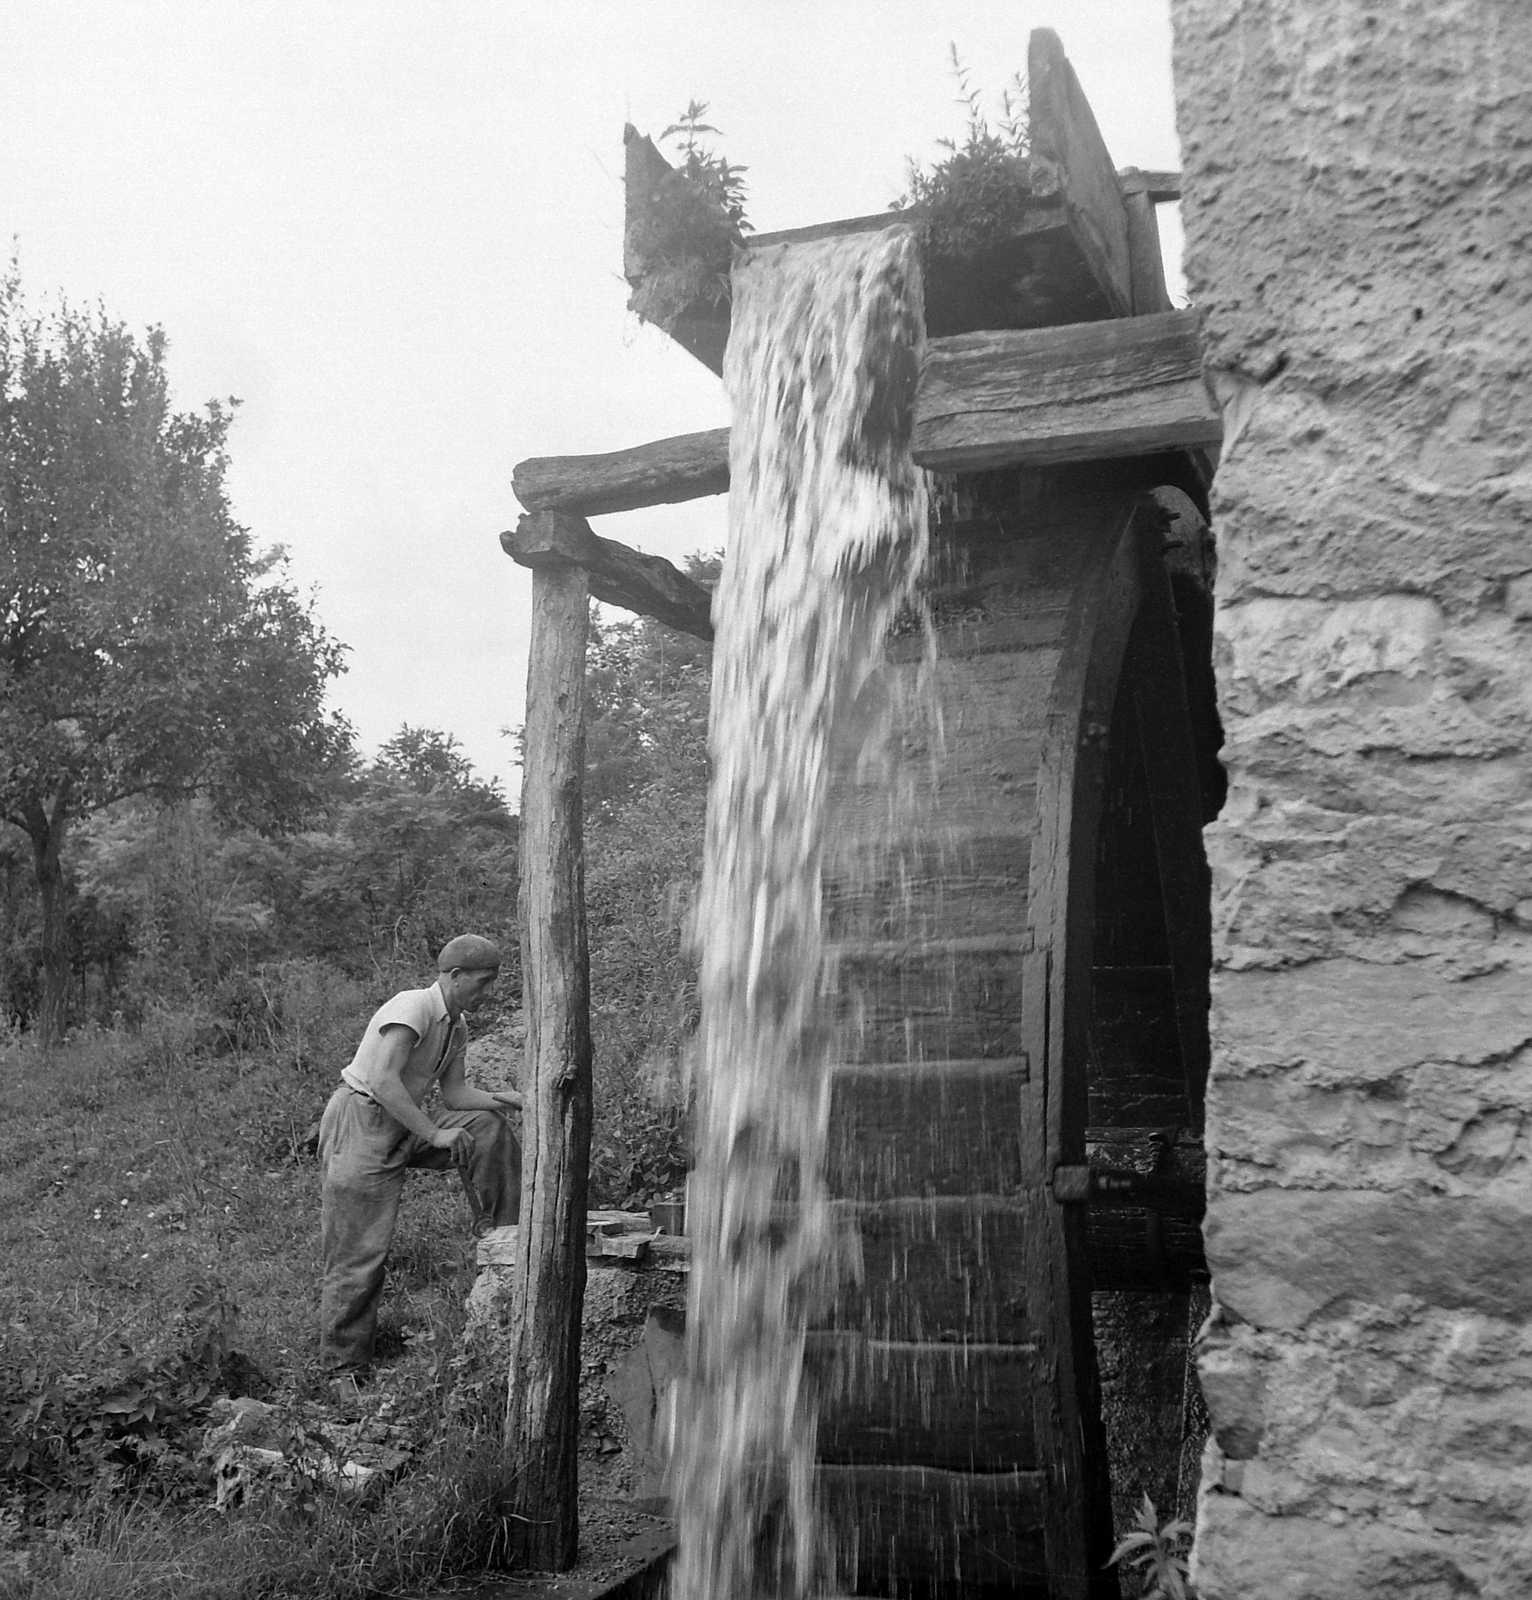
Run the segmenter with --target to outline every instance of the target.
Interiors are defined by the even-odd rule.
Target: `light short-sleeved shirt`
[[[405,1088],[418,1107],[431,1086],[466,1047],[466,1026],[452,1023],[440,987],[434,984],[427,988],[408,990],[396,994],[373,1014],[351,1063],[342,1072],[342,1080],[352,1088],[371,1097],[380,1074],[384,1049],[383,1028],[399,1023],[415,1034],[415,1043],[401,1075]]]

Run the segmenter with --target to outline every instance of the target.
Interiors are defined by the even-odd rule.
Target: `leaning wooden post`
[[[533,611],[524,740],[520,848],[520,906],[524,1009],[527,1025],[523,1170],[519,1246],[515,1269],[506,1439],[510,1469],[510,1556],[518,1566],[565,1571],[575,1564],[578,1543],[577,1442],[581,1322],[586,1273],[584,1249],[592,1112],[588,953],[583,892],[582,780],[589,583],[583,567],[558,561],[533,568]]]

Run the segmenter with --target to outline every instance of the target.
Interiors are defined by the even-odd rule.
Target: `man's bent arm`
[[[389,1024],[382,1030],[383,1054],[378,1063],[379,1071],[370,1092],[379,1105],[410,1131],[434,1147],[442,1147],[441,1131],[411,1098],[402,1081],[402,1074],[414,1046],[416,1037],[412,1029],[403,1024]]]
[[[522,1095],[512,1090],[490,1093],[467,1085],[464,1074],[464,1052],[460,1052],[449,1064],[442,1076],[439,1086],[443,1104],[455,1111],[519,1109],[523,1104]]]

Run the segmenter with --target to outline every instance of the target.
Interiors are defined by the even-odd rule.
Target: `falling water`
[[[688,1385],[681,1401],[676,1487],[680,1543],[673,1579],[680,1600],[809,1595],[829,1581],[826,1542],[816,1524],[812,1490],[816,1416],[802,1373],[806,1323],[833,1291],[841,1261],[823,1178],[834,1035],[824,1005],[829,982],[821,926],[821,870],[831,769],[873,759],[888,718],[878,711],[878,670],[888,629],[925,562],[927,521],[925,485],[909,456],[910,415],[922,333],[919,271],[912,235],[899,229],[754,250],[737,264],[725,378],[733,408],[729,549],[717,598],[711,745],[714,766],[698,927],[703,1017],[699,1163],[691,1188],[694,1238]]]

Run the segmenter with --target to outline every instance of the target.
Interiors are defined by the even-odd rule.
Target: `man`
[[[469,933],[450,940],[438,957],[439,977],[430,987],[399,992],[372,1016],[358,1049],[321,1119],[319,1145],[322,1180],[322,1359],[337,1372],[364,1373],[372,1361],[378,1309],[406,1168],[446,1170],[456,1163],[476,1195],[483,1221],[494,1227],[518,1221],[521,1151],[502,1112],[524,1103],[515,1091],[490,1093],[468,1087],[463,1074],[468,1031],[462,1017],[482,1005],[498,975],[501,953],[490,940]],[[432,1084],[439,1084],[444,1111],[429,1116],[420,1108]]]

